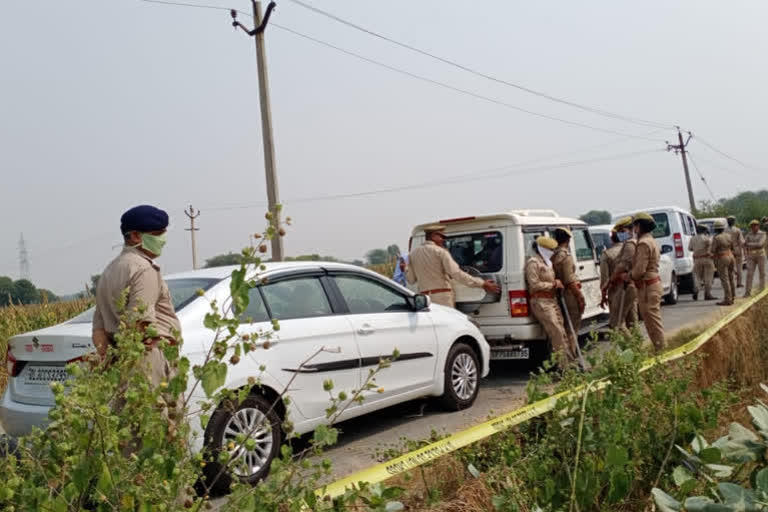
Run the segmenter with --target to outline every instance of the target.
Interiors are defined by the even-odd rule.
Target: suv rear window
[[[669,221],[668,217],[666,213],[653,213],[652,216],[656,224],[656,227],[652,233],[654,238],[662,238],[670,236],[671,231],[670,230]]]
[[[472,267],[483,273],[499,272],[503,265],[503,244],[502,233],[494,232],[475,233],[448,237],[445,243],[445,247],[460,266]]]

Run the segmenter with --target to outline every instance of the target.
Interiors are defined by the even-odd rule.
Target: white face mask
[[[541,255],[545,262],[549,267],[552,267],[551,257],[552,257],[554,253],[552,250],[544,248],[540,246],[537,246],[539,254]]]

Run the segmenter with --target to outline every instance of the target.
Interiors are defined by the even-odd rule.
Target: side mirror
[[[662,245],[661,250],[661,254],[666,254],[672,252],[674,250],[672,246],[668,245]]]
[[[412,297],[412,302],[414,311],[421,311],[426,309],[430,306],[431,302],[430,298],[426,295],[422,294],[418,294]]]

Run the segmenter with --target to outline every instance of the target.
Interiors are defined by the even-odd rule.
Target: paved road
[[[333,462],[334,477],[339,478],[369,466],[376,462],[375,451],[394,446],[402,446],[401,438],[406,437],[413,440],[427,439],[433,430],[445,434],[466,428],[493,416],[513,410],[524,404],[526,383],[532,367],[528,362],[500,361],[492,364],[490,376],[482,381],[478,398],[472,408],[456,413],[446,413],[428,400],[409,402],[338,424],[342,432],[338,444],[325,455]],[[681,297],[677,306],[663,306],[662,311],[665,329],[670,335],[684,326],[691,326],[707,321],[724,314],[724,309],[715,305],[716,301],[694,302],[689,294]],[[722,297],[722,290],[718,287],[713,292],[715,296]]]

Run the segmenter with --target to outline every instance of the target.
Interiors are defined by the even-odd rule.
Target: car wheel
[[[444,392],[440,399],[443,406],[447,409],[457,411],[471,406],[475,400],[479,390],[480,368],[477,355],[471,347],[463,343],[456,343],[451,348],[447,356],[444,374]]]
[[[671,279],[670,289],[668,294],[664,296],[665,303],[668,305],[674,305],[678,303],[679,296],[679,292],[676,275],[673,272]]]
[[[261,395],[251,394],[239,406],[230,403],[220,406],[212,416],[206,430],[205,452],[209,461],[204,468],[205,485],[213,496],[228,492],[232,483],[236,479],[254,486],[267,475],[272,461],[279,453],[282,438],[281,421],[271,402]],[[237,439],[240,434],[247,436],[256,443],[249,451],[246,446],[240,446]],[[228,453],[231,461],[226,469],[219,461],[220,453]]]

